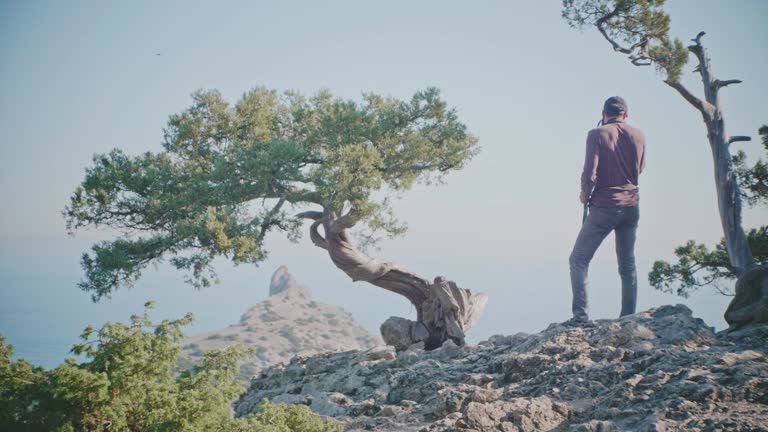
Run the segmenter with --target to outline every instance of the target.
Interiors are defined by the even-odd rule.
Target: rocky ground
[[[383,343],[379,337],[372,335],[353,319],[351,314],[338,307],[313,301],[310,290],[296,281],[285,266],[280,266],[272,276],[269,288],[270,298],[250,308],[241,316],[239,323],[231,325],[226,328],[187,338],[184,342],[181,355],[180,368],[187,369],[201,360],[205,352],[211,349],[220,349],[237,343],[255,349],[256,355],[244,361],[241,367],[241,377],[246,381],[265,366],[287,361],[297,355],[311,355],[323,352],[335,352],[353,349],[367,349]]]
[[[584,327],[553,324],[537,335],[496,336],[475,346],[458,347],[450,343],[428,353],[416,346],[400,353],[389,347],[293,358],[290,363],[265,369],[251,383],[250,390],[234,405],[238,416],[251,412],[263,397],[276,402],[308,404],[314,412],[337,418],[346,424],[347,432],[364,430],[444,432],[453,431],[768,431],[768,325],[748,327],[736,332],[717,334],[684,305],[660,307],[616,320],[600,320]]]

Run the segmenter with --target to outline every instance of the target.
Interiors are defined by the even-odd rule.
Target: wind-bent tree
[[[752,322],[768,322],[768,267],[765,262],[756,259],[742,225],[741,212],[741,190],[738,184],[738,173],[734,168],[733,158],[730,152],[730,144],[741,141],[749,141],[751,137],[727,135],[725,127],[724,114],[719,98],[719,92],[724,87],[740,83],[738,79],[720,80],[715,77],[708,53],[701,41],[705,33],[701,31],[686,49],[680,40],[669,38],[669,17],[662,9],[665,0],[563,0],[563,17],[572,27],[581,28],[586,25],[595,26],[615,51],[628,55],[631,62],[637,66],[655,65],[658,70],[666,75],[664,82],[678,93],[702,115],[713,157],[718,208],[724,235],[724,247],[714,252],[714,258],[723,262],[727,253],[727,265],[722,267],[736,278],[735,295],[725,314],[726,321],[734,328]],[[661,261],[656,263],[648,279],[658,289],[669,289],[670,283],[679,283],[678,292],[684,293],[697,284],[711,282],[723,277],[722,271],[699,280],[687,273],[690,262],[683,261],[677,267]],[[679,81],[683,69],[691,52],[698,63],[694,71],[701,75],[704,97],[697,97]],[[690,244],[677,249],[683,257],[698,254],[695,243],[687,249]],[[760,237],[760,232],[756,231],[753,237]]]
[[[131,157],[116,149],[107,154],[97,154],[63,212],[70,232],[85,226],[105,226],[122,230],[121,237],[96,244],[81,259],[86,278],[78,285],[97,301],[122,286],[131,287],[148,263],[168,260],[175,268],[189,272],[187,282],[199,288],[219,281],[210,262],[217,256],[229,257],[234,264],[257,264],[266,258],[265,235],[276,230],[297,242],[304,218],[312,221],[308,231],[314,245],[327,251],[334,265],[356,281],[364,281],[406,297],[415,307],[418,320],[398,329],[414,342],[422,340],[431,349],[450,338],[461,345],[465,331],[478,319],[488,297],[462,288],[440,276],[432,282],[392,263],[369,258],[354,246],[350,229],[358,226],[357,236],[365,247],[375,244],[379,232],[392,237],[404,233],[405,225],[397,220],[390,206],[391,198],[418,183],[440,182],[447,173],[461,169],[479,150],[477,141],[458,118],[455,109],[449,109],[434,87],[416,93],[409,102],[366,93],[362,104],[333,97],[327,90],[307,99],[299,93],[253,88],[231,107],[216,90],[194,92],[192,107],[170,117],[164,132],[163,151]],[[386,338],[396,329],[382,330]]]

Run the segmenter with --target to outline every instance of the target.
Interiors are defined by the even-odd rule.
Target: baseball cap
[[[622,114],[627,112],[627,106],[626,101],[622,98],[618,96],[612,96],[605,101],[603,110],[605,111],[607,115],[613,116]]]

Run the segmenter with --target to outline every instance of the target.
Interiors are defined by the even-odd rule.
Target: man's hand
[[[587,204],[589,200],[589,195],[584,193],[580,193],[579,198],[580,202],[583,204]]]

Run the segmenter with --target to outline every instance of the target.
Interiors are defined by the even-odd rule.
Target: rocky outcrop
[[[269,288],[269,296],[274,296],[289,290],[302,291],[309,293],[309,291],[296,281],[294,277],[291,275],[286,266],[282,265],[272,275]]]
[[[256,354],[241,364],[241,378],[247,381],[255,373],[267,366],[287,361],[296,354],[305,356],[325,352],[335,352],[353,349],[366,349],[382,344],[381,339],[372,335],[353,319],[351,314],[338,307],[317,302],[312,299],[311,291],[296,281],[285,266],[280,266],[272,276],[269,288],[270,297],[247,310],[241,317],[239,323],[231,325],[226,328],[191,337],[184,341],[179,368],[186,369],[200,361],[205,352],[211,349],[220,349],[233,344],[240,344],[254,349]]]
[[[308,405],[313,411],[345,422],[347,431],[371,430],[441,432],[536,431],[768,431],[768,326],[748,326],[736,332],[717,334],[683,305],[661,307],[615,320],[600,320],[585,326],[553,324],[537,335],[495,336],[474,346],[458,346],[449,341],[434,351],[425,351],[418,345],[399,352],[392,347],[295,357],[288,364],[266,369],[251,381],[250,389],[235,405],[237,416],[252,412],[263,397],[273,401]]]

